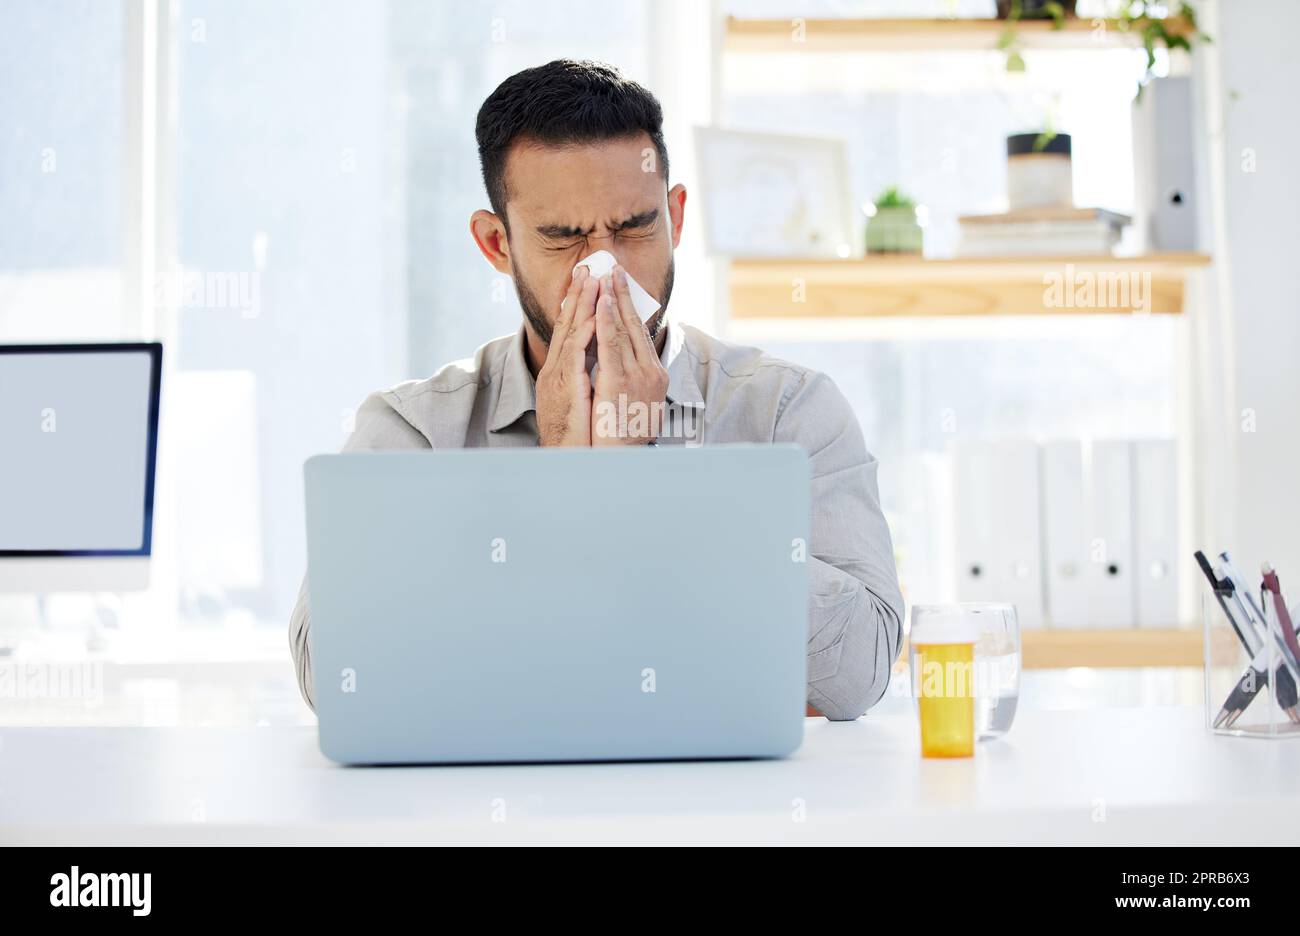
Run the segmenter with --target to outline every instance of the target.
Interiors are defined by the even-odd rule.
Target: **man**
[[[491,210],[477,210],[470,219],[471,234],[488,263],[514,281],[524,318],[520,331],[482,346],[472,360],[449,364],[432,377],[373,394],[363,402],[344,451],[420,448],[642,445],[797,442],[807,450],[812,468],[807,702],[831,719],[855,719],[883,696],[900,644],[903,609],[889,536],[878,502],[875,460],[866,451],[858,423],[845,399],[826,376],[667,321],[673,279],[673,252],[681,237],[686,190],[680,183],[670,187],[661,108],[652,94],[605,64],[562,60],[518,73],[505,81],[483,102],[475,131]],[[300,690],[314,708],[305,581],[289,627]],[[643,325],[629,296],[628,275],[660,301],[661,309]],[[619,264],[599,278],[575,264],[597,250],[610,251]],[[587,352],[595,340],[596,367],[591,371]],[[743,622],[737,622],[736,640],[744,640]]]

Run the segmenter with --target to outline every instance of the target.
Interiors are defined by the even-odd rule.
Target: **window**
[[[0,137],[0,216],[7,220],[0,228],[0,336],[7,341],[116,338],[122,333],[124,234],[123,5],[83,0],[61,0],[49,3],[5,4],[0,11],[0,119],[6,131]]]
[[[166,346],[152,592],[125,600],[151,610],[121,618],[153,633],[159,622],[219,638],[223,653],[258,642],[283,655],[283,629],[306,566],[301,465],[311,454],[338,450],[365,395],[408,378],[422,377],[520,324],[513,287],[482,260],[468,235],[468,215],[485,204],[473,135],[477,107],[498,82],[520,68],[562,56],[604,58],[644,81],[651,63],[648,0],[616,4],[598,15],[576,0],[540,5],[514,0],[482,8],[450,1],[191,0],[152,4],[61,0],[0,8],[0,101],[6,132],[0,139],[0,341],[160,338]],[[158,228],[153,254],[141,257],[141,219],[148,212]],[[136,124],[157,103],[152,137]]]

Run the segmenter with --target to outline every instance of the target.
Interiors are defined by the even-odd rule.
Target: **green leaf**
[[[873,202],[878,209],[889,208],[915,208],[915,202],[908,196],[901,193],[897,186],[890,186],[882,191]]]

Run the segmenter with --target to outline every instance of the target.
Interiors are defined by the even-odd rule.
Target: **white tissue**
[[[643,322],[647,321],[660,309],[660,303],[632,278],[630,273],[627,278],[629,291],[634,307]],[[592,276],[599,278],[610,272],[618,260],[608,251],[599,250],[579,261],[574,268],[586,265]]]
[[[660,308],[660,303],[640,286],[629,274],[627,278],[629,292],[635,309],[643,322],[647,322]],[[618,261],[609,251],[599,250],[579,261],[574,268],[586,265],[592,276],[599,277],[609,272]],[[597,363],[596,342],[594,338],[587,350],[585,366],[593,385],[596,379]]]

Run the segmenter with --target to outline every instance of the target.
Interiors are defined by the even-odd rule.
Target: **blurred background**
[[[310,722],[293,680],[285,629],[305,564],[302,461],[340,446],[366,393],[434,370],[519,325],[514,289],[481,260],[468,234],[468,215],[485,204],[472,130],[479,103],[508,74],[557,57],[604,59],[648,86],[663,102],[673,174],[691,192],[672,305],[673,318],[829,373],[850,399],[874,454],[907,602],[1014,600],[1025,632],[1025,703],[1054,706],[1200,702],[1200,585],[1190,551],[1233,549],[1241,567],[1300,567],[1299,500],[1286,490],[1295,460],[1300,338],[1287,266],[1300,251],[1291,98],[1297,76],[1287,30],[1300,28],[1300,7],[1285,0],[1179,3],[996,4],[993,0],[644,0],[463,3],[323,0],[54,0],[0,5],[0,343],[159,340],[166,345],[151,579],[146,591],[0,594],[0,644],[10,661],[91,661],[102,684],[92,699],[0,699],[0,723],[241,724]]]

